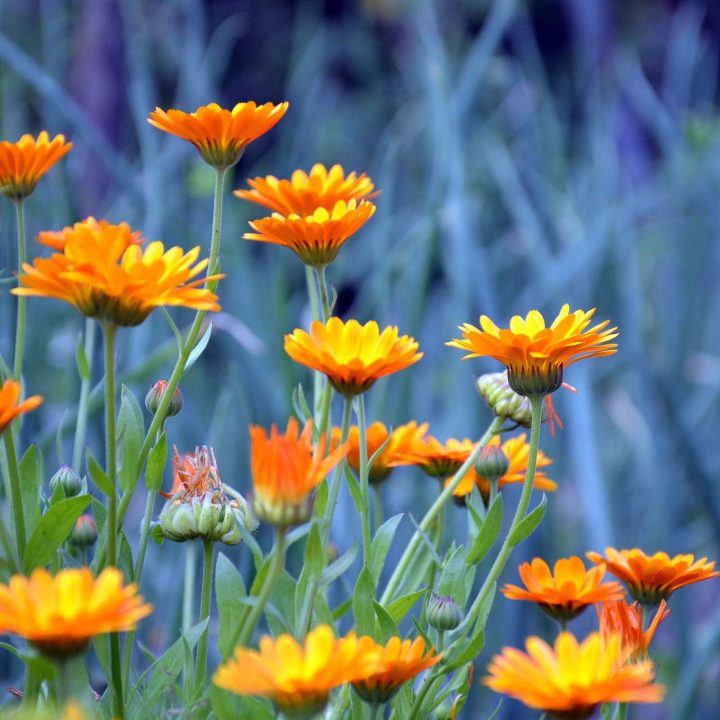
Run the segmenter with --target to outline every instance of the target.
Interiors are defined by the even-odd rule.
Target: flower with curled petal
[[[32,396],[21,402],[20,403],[21,391],[20,384],[14,380],[8,379],[3,382],[0,388],[0,432],[1,434],[16,417],[35,409],[43,402],[43,398],[38,395]]]
[[[251,101],[236,104],[232,109],[225,109],[214,103],[199,107],[193,112],[188,113],[176,109],[164,110],[158,107],[149,115],[148,122],[156,128],[193,143],[205,162],[218,169],[225,169],[234,165],[238,162],[247,145],[276,125],[287,111],[288,103],[284,102],[277,105],[270,103],[259,105]]]
[[[596,605],[599,621],[599,632],[605,637],[615,634],[620,635],[624,647],[629,651],[632,658],[636,660],[648,659],[650,644],[659,625],[671,611],[666,608],[666,601],[662,600],[655,612],[653,619],[644,630],[643,607],[636,602],[630,605],[623,599],[613,602],[603,602],[602,606]]]
[[[687,585],[720,576],[720,572],[714,571],[715,563],[703,558],[696,560],[693,554],[678,555],[671,558],[666,552],[659,552],[649,556],[638,548],[618,550],[608,546],[605,551],[605,557],[595,552],[586,553],[588,558],[597,564],[604,563],[610,573],[626,583],[631,594],[641,604],[653,606],[658,604],[663,600],[667,600],[674,591]]]

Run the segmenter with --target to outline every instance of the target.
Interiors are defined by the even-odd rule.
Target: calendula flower
[[[714,571],[715,563],[703,558],[696,560],[693,554],[678,555],[671,558],[667,553],[663,552],[647,555],[641,549],[617,550],[608,546],[605,551],[605,557],[595,552],[588,552],[587,557],[594,562],[606,564],[609,572],[626,583],[631,594],[640,603],[646,605],[657,605],[663,600],[667,600],[674,591],[687,585],[720,576],[720,572]]]
[[[134,629],[137,622],[151,613],[152,606],[144,602],[134,584],[124,585],[122,573],[117,568],[107,568],[95,579],[88,567],[61,570],[54,578],[45,569],[36,569],[29,578],[19,575],[13,575],[7,585],[0,584],[0,634],[13,634],[23,637],[47,655],[53,657],[67,657],[82,652],[94,636],[111,632],[122,632]]]
[[[222,274],[192,280],[208,266],[208,259],[197,262],[200,250],[199,245],[188,252],[179,247],[165,248],[162,242],[151,242],[143,249],[137,236],[125,223],[117,226],[91,218],[63,231],[62,252],[53,254],[49,259],[37,258],[32,265],[27,263],[23,265],[24,274],[20,276],[21,287],[11,290],[16,295],[51,297],[68,302],[84,315],[122,326],[131,326],[141,324],[154,308],[162,306],[180,306],[201,310],[219,310],[216,294],[200,286],[209,281],[220,279]]]
[[[329,626],[322,624],[309,633],[302,646],[291,635],[282,634],[275,640],[267,636],[261,637],[259,651],[237,647],[233,658],[220,667],[212,680],[216,685],[236,694],[268,697],[288,718],[310,718],[321,712],[326,705],[332,688],[368,677],[382,665],[376,644],[368,637],[359,638],[352,634],[338,640]]]
[[[174,109],[164,110],[157,108],[151,113],[148,122],[159,129],[191,142],[197,149],[205,162],[214,167],[224,169],[236,164],[248,144],[272,128],[284,116],[289,104],[284,102],[277,105],[270,103],[259,105],[251,101],[237,104],[231,109],[224,109],[215,103],[199,107],[196,111],[189,113]]]
[[[657,703],[663,700],[664,687],[654,683],[655,669],[651,661],[627,662],[628,658],[619,636],[604,637],[598,633],[591,634],[580,644],[570,632],[559,633],[553,648],[538,637],[529,637],[526,642],[527,653],[508,647],[494,657],[488,667],[489,675],[482,682],[496,692],[510,696],[530,707],[546,712],[550,718],[561,720],[585,720],[603,703]]]
[[[326,437],[321,437],[314,452],[312,446],[312,423],[308,422],[300,434],[298,422],[290,417],[285,434],[281,434],[273,424],[269,437],[263,427],[250,426],[251,446],[251,465],[253,488],[253,506],[260,519],[281,527],[301,524],[309,519],[312,508],[312,492],[331,470],[348,452],[347,444],[340,445],[325,457]]]
[[[358,201],[375,197],[378,193],[374,192],[374,185],[371,179],[363,173],[358,176],[354,171],[346,175],[342,165],[334,164],[329,170],[321,163],[313,166],[308,174],[300,169],[293,172],[290,179],[279,179],[275,176],[259,177],[247,180],[251,190],[240,189],[233,191],[237,197],[263,206],[283,216],[297,215],[303,217],[311,216],[317,208],[324,208],[329,211],[333,209],[338,201],[349,202],[353,200]]]
[[[644,631],[643,612],[643,607],[637,603],[630,605],[623,599],[615,602],[603,602],[602,606],[596,605],[599,621],[599,632],[606,637],[614,634],[620,636],[623,646],[629,653],[632,660],[642,660],[647,659],[650,644],[659,625],[671,611],[666,608],[666,601],[662,601],[656,610],[653,619]]]
[[[425,653],[425,642],[421,637],[413,641],[407,640],[403,641],[398,637],[392,637],[385,646],[377,646],[380,653],[381,666],[373,673],[369,674],[353,683],[354,689],[362,699],[371,704],[383,704],[389,701],[404,683],[439,662],[442,658],[442,654],[436,654],[432,647]]]
[[[67,238],[76,232],[95,231],[102,233],[108,244],[117,244],[125,250],[132,245],[142,245],[145,241],[140,231],[133,231],[128,223],[124,222],[114,225],[103,219],[97,221],[94,217],[90,216],[84,220],[66,227],[59,231],[41,231],[36,238],[38,242],[59,252],[64,253]]]
[[[20,403],[21,391],[20,383],[10,379],[6,379],[0,388],[0,433],[2,433],[15,418],[19,416],[35,409],[43,402],[43,398],[38,395],[32,396],[21,402]]]
[[[440,479],[444,479],[455,474],[475,450],[477,443],[467,438],[460,440],[452,437],[443,443],[430,434],[422,438],[418,438],[408,450],[402,454],[392,463],[396,465],[407,464],[419,466],[428,476]]]
[[[285,336],[284,348],[291,358],[301,364],[324,373],[333,387],[342,395],[350,396],[364,393],[381,377],[403,370],[418,361],[423,355],[418,349],[418,343],[408,335],[400,336],[397,327],[386,327],[381,331],[374,320],[363,325],[352,319],[345,323],[338,318],[332,317],[325,323],[313,320],[309,333],[299,329]]]
[[[369,483],[378,484],[387,479],[396,464],[405,464],[401,458],[419,442],[423,439],[429,427],[427,423],[419,424],[413,421],[390,430],[381,422],[375,422],[367,427],[366,438],[368,458],[372,458],[375,453],[382,448],[380,452],[375,458],[369,472]],[[347,463],[354,471],[358,472],[360,464],[360,437],[358,425],[349,427]],[[338,446],[341,435],[341,428],[335,426],[332,431],[331,442],[332,446]]]
[[[370,219],[375,211],[375,205],[371,202],[363,200],[358,203],[355,199],[347,201],[339,200],[330,208],[319,207],[305,215],[294,213],[287,216],[275,213],[267,217],[249,223],[255,232],[244,234],[242,238],[285,246],[292,250],[304,264],[318,268],[326,266],[335,259],[342,245]]]
[[[623,587],[616,581],[603,582],[605,571],[604,565],[586,569],[582,559],[576,556],[557,560],[552,573],[546,561],[540,558],[533,559],[531,563],[522,563],[518,569],[525,588],[507,583],[500,591],[509,599],[534,602],[550,616],[563,623],[577,616],[590,605],[600,602],[604,603],[624,599]]]
[[[72,143],[65,141],[64,135],[56,135],[51,141],[47,132],[43,131],[35,138],[29,134],[25,134],[15,143],[0,141],[0,191],[12,200],[21,200],[33,192],[39,179],[71,149]]]
[[[561,386],[565,367],[585,358],[610,355],[617,352],[617,344],[609,342],[618,336],[616,327],[608,328],[609,321],[605,321],[588,328],[596,309],[571,311],[566,303],[548,328],[542,315],[536,310],[530,311],[525,318],[514,316],[511,320],[508,328],[500,328],[488,317],[483,315],[480,319],[481,329],[467,323],[459,327],[464,338],[450,341],[447,345],[468,351],[466,358],[489,356],[504,364],[508,372],[508,380],[512,389],[522,396],[543,395],[554,392]]]

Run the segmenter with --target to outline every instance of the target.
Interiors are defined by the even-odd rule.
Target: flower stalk
[[[27,303],[27,298],[20,296],[18,300],[17,310],[16,333],[14,352],[13,373],[14,378],[19,382],[21,380],[24,352]],[[21,198],[14,201],[16,211],[18,243],[18,273],[22,272],[22,267],[26,260],[26,241],[24,211],[24,200]]]
[[[356,399],[356,411],[358,423],[359,439],[359,470],[361,505],[360,512],[362,529],[363,563],[366,568],[370,560],[371,537],[370,520],[369,485],[369,472],[367,446],[366,423],[364,401],[364,395],[360,394]]]
[[[206,537],[203,541],[203,573],[200,608],[200,622],[207,620],[207,624],[199,639],[197,649],[195,686],[198,694],[203,691],[207,670],[207,662],[209,638],[209,623],[211,607],[212,586],[214,561],[213,554],[214,542]]]
[[[325,525],[323,535],[323,539],[326,549],[330,538],[332,522],[339,493],[340,488],[347,463],[346,458],[343,458],[338,464],[333,477],[333,482],[330,488],[324,520]],[[341,429],[340,446],[348,440],[350,424],[352,405],[352,398],[345,397],[344,404]]]

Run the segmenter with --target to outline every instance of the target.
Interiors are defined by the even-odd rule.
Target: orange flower
[[[581,720],[590,717],[597,707],[603,703],[624,702],[661,703],[665,687],[653,683],[655,671],[651,661],[629,662],[619,636],[604,638],[598,633],[591,634],[580,644],[571,633],[563,632],[558,635],[553,648],[538,637],[529,637],[526,642],[527,653],[506,646],[500,654],[495,656],[488,667],[489,675],[482,682],[496,692],[510,696],[530,707],[547,712],[551,718]]]
[[[215,103],[199,107],[195,112],[189,113],[173,109],[167,111],[157,108],[151,113],[148,122],[159,129],[177,136],[194,144],[203,159],[212,166],[221,169],[230,167],[237,163],[248,144],[272,128],[284,116],[289,104],[285,102],[275,105],[269,102],[259,106],[253,101],[236,104],[232,110],[224,109]]]
[[[567,303],[548,328],[543,317],[537,310],[530,311],[525,318],[513,316],[507,329],[498,328],[491,319],[483,315],[480,319],[481,329],[467,323],[459,327],[463,334],[463,339],[449,341],[447,345],[468,351],[466,358],[490,356],[507,366],[509,386],[520,395],[543,395],[556,391],[561,385],[565,367],[585,358],[609,355],[617,353],[617,344],[609,342],[618,336],[617,328],[607,328],[608,320],[587,329],[595,310],[571,312]]]
[[[604,566],[592,567],[587,571],[581,558],[573,556],[557,560],[552,573],[546,562],[540,558],[533,559],[531,563],[524,563],[519,566],[518,571],[526,589],[508,583],[500,591],[509,599],[528,601],[536,603],[550,616],[563,623],[577,616],[591,604],[624,599],[624,592],[620,584],[615,581],[602,582],[605,571]]]
[[[374,461],[370,469],[369,478],[370,483],[378,484],[384,481],[391,473],[395,464],[403,464],[402,455],[422,440],[428,428],[428,423],[419,425],[414,421],[399,426],[390,431],[380,422],[376,422],[367,427],[366,437],[368,460],[382,447],[383,448]],[[358,472],[360,463],[360,438],[358,425],[349,427],[347,463],[352,469]],[[331,446],[335,446],[339,443],[341,435],[341,428],[337,427],[332,429]]]
[[[404,453],[400,454],[399,458],[392,463],[396,465],[408,464],[420,466],[428,476],[443,479],[453,476],[467,460],[475,449],[477,443],[467,438],[460,440],[453,438],[448,439],[444,444],[430,434],[422,438],[417,438],[411,447]]]
[[[26,639],[47,655],[55,657],[65,657],[82,652],[92,637],[103,633],[128,631],[134,629],[138,621],[151,613],[153,607],[144,603],[134,584],[124,585],[122,573],[115,568],[107,568],[95,579],[88,567],[61,570],[54,578],[44,569],[36,569],[29,578],[19,575],[11,577],[8,585],[0,585],[0,632],[18,635]]]
[[[310,334],[298,328],[291,334],[285,336],[284,349],[292,359],[301,364],[324,373],[337,391],[344,396],[363,394],[379,378],[402,370],[418,361],[424,355],[418,351],[418,343],[410,336],[400,336],[397,327],[387,327],[380,331],[377,323],[372,321],[362,325],[355,320],[350,320],[346,323],[334,316],[325,323],[313,321],[310,328]]]
[[[367,677],[378,669],[380,660],[376,644],[368,637],[357,638],[353,633],[337,640],[328,625],[320,625],[307,635],[304,645],[300,645],[291,635],[283,634],[275,640],[268,636],[261,637],[259,651],[238,647],[233,657],[218,669],[213,679],[214,684],[238,695],[252,695],[270,698],[279,710],[289,717],[309,718],[322,711],[327,703],[330,691],[335,687]]]
[[[63,231],[64,239],[44,239],[62,246],[62,253],[53,254],[49,259],[37,258],[32,265],[24,263],[25,274],[20,276],[21,287],[11,290],[18,295],[52,297],[70,303],[87,316],[125,326],[139,325],[156,306],[180,306],[202,310],[219,310],[216,294],[199,286],[224,276],[218,275],[191,280],[207,268],[208,260],[203,260],[194,265],[200,252],[199,245],[186,253],[179,246],[166,250],[161,242],[150,242],[145,249],[140,247],[140,239],[125,223],[117,226],[91,218]]]
[[[257,232],[244,234],[242,238],[281,245],[290,248],[305,264],[318,268],[322,268],[334,260],[345,241],[362,227],[375,212],[375,204],[362,199],[359,204],[353,199],[348,201],[339,200],[329,208],[319,207],[305,215],[293,213],[286,217],[275,212],[271,216],[250,222],[250,226]]]
[[[407,640],[403,641],[398,637],[392,637],[385,646],[376,646],[380,654],[381,666],[376,672],[372,673],[353,683],[354,688],[360,697],[368,703],[381,704],[388,702],[404,683],[439,662],[442,658],[442,654],[436,654],[432,647],[425,654],[425,641],[420,637],[413,641]]]
[[[374,185],[369,177],[363,173],[358,176],[354,171],[346,176],[343,167],[337,163],[328,170],[324,165],[318,163],[313,166],[309,174],[301,170],[294,171],[289,179],[279,179],[273,175],[262,178],[249,179],[250,190],[240,189],[233,191],[237,197],[263,206],[283,216],[297,215],[303,217],[311,216],[315,210],[322,207],[329,211],[341,200],[347,203],[352,200],[359,201],[375,197],[379,192],[373,192]]]
[[[31,194],[40,178],[71,149],[72,143],[65,141],[64,135],[57,135],[51,141],[47,132],[43,130],[36,139],[31,134],[25,134],[15,143],[0,141],[0,192],[14,200],[20,200]]]
[[[279,433],[277,427],[273,425],[269,437],[262,427],[250,425],[251,447],[251,467],[254,493],[253,506],[259,518],[278,526],[298,525],[308,520],[311,512],[311,493],[330,471],[348,452],[347,444],[337,447],[325,458],[326,436],[321,437],[314,454],[312,450],[312,423],[308,422],[300,435],[298,421],[291,417],[284,435]]]
[[[643,630],[643,607],[637,603],[630,605],[624,599],[614,602],[603,602],[601,607],[596,605],[599,621],[599,631],[605,637],[615,634],[620,635],[623,646],[634,660],[648,659],[649,646],[659,625],[671,611],[666,608],[666,601],[661,601],[647,630]]]
[[[38,395],[32,396],[19,403],[21,392],[20,384],[14,380],[8,379],[3,382],[0,388],[0,434],[18,416],[31,411],[38,407],[43,401],[42,397]]]
[[[667,600],[674,591],[687,585],[720,576],[720,572],[714,571],[715,563],[703,558],[696,561],[693,554],[679,555],[672,558],[666,553],[659,552],[649,556],[639,549],[619,550],[609,547],[605,551],[605,557],[595,552],[588,552],[587,557],[596,564],[605,563],[612,574],[626,583],[632,596],[640,603],[646,605],[657,605],[663,600]]]
[[[106,220],[97,221],[94,217],[90,216],[84,220],[76,223],[72,226],[66,227],[59,231],[41,231],[36,238],[38,242],[63,254],[68,235],[86,230],[90,230],[103,233],[109,244],[117,242],[125,249],[135,244],[140,245],[145,242],[140,231],[132,231],[128,223],[122,222],[117,225],[112,225]]]

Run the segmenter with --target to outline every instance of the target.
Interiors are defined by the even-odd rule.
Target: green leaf
[[[375,586],[368,568],[363,567],[358,577],[353,594],[353,612],[355,620],[355,628],[358,635],[373,635],[375,624],[375,612],[373,603],[375,590]]]
[[[379,582],[380,576],[382,570],[390,547],[398,526],[402,518],[402,514],[398,514],[384,522],[377,530],[371,544],[370,553],[369,568],[375,585]]]
[[[335,608],[332,612],[333,619],[337,622],[343,616],[351,609],[352,605],[352,598],[348,598]]]
[[[508,540],[511,547],[515,547],[528,537],[537,527],[544,517],[547,505],[547,496],[543,494],[541,501],[536,507],[521,520],[512,532]]]
[[[426,588],[424,588],[395,599],[386,606],[386,609],[395,622],[399,624],[407,614],[426,593]]]
[[[391,637],[399,635],[399,630],[395,621],[385,608],[376,601],[373,601],[376,616],[378,620],[380,641],[385,644]]]
[[[503,516],[503,499],[500,492],[494,499],[488,510],[485,518],[467,556],[466,561],[467,565],[475,565],[481,562],[493,546],[501,529]]]
[[[252,720],[274,720],[276,715],[269,702],[246,696],[239,696],[222,689],[218,686],[212,685],[209,692],[210,701],[217,720],[237,720],[241,718],[252,718]]]
[[[484,630],[479,629],[474,636],[470,638],[467,642],[459,644],[457,652],[453,653],[451,657],[446,661],[448,670],[454,670],[473,661],[479,655],[483,648],[485,643],[485,635]]]
[[[227,657],[233,649],[231,641],[246,612],[246,608],[241,601],[247,594],[242,577],[231,561],[221,551],[218,555],[216,564],[215,591],[219,619],[218,634],[218,648],[222,657]]]
[[[55,552],[69,536],[77,519],[91,501],[91,496],[87,494],[61,501],[49,509],[42,517],[35,528],[27,544],[23,561],[23,569],[26,575],[36,568],[47,565]]]
[[[78,333],[75,349],[75,359],[79,377],[84,381],[90,380],[91,374],[90,366],[84,347],[82,333]]]
[[[455,550],[444,564],[437,587],[438,594],[452,597],[461,609],[464,607],[466,599],[466,579],[467,569],[464,549],[462,546]]]
[[[306,399],[302,385],[299,383],[293,391],[292,394],[292,403],[294,411],[298,418],[305,422],[313,418],[313,416]]]
[[[89,448],[86,451],[88,472],[92,480],[98,489],[105,495],[109,497],[116,491],[113,484],[92,454]]]
[[[359,513],[361,512],[362,504],[362,499],[360,486],[358,480],[347,464],[345,462],[344,467],[344,473],[347,483],[347,487],[354,502],[356,508]]]
[[[354,542],[349,550],[325,568],[322,574],[319,586],[323,588],[328,586],[347,571],[351,566],[357,554],[357,547]]]
[[[187,373],[191,367],[192,367],[202,354],[208,345],[211,335],[213,327],[212,322],[209,322],[206,330],[201,338],[196,344],[191,352],[183,372],[183,374]]]
[[[326,559],[318,521],[313,521],[305,548],[303,571],[308,573],[309,577],[314,579],[320,576],[326,564]]]
[[[151,450],[148,459],[146,470],[145,482],[146,488],[149,492],[158,492],[162,486],[164,472],[167,460],[167,440],[165,430]]]
[[[31,445],[20,460],[19,471],[21,482],[21,499],[26,528],[26,533],[31,534],[41,515],[40,490],[43,474],[42,459],[35,445]]]
[[[138,461],[145,434],[143,414],[139,404],[133,393],[123,384],[121,391],[121,404],[118,418],[116,434],[122,450],[122,466],[119,474],[121,490],[132,492],[138,479],[139,472]]]

